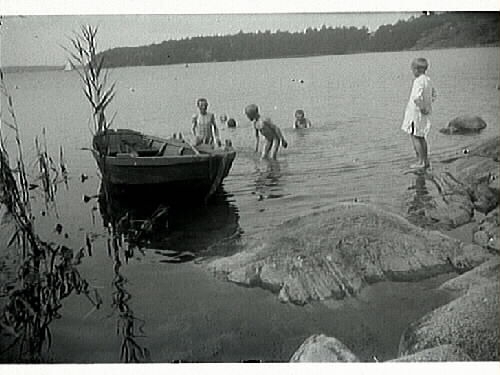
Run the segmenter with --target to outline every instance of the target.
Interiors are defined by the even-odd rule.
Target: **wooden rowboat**
[[[173,202],[182,201],[186,198],[190,200],[207,199],[219,188],[223,180],[228,174],[236,154],[230,143],[226,141],[226,146],[218,150],[209,145],[202,145],[194,147],[184,140],[173,138],[167,139],[145,135],[137,131],[126,129],[112,129],[94,136],[93,143],[93,154],[101,172],[104,183],[116,193],[126,193],[138,190],[162,194]]]

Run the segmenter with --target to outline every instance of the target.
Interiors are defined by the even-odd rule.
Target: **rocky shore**
[[[443,273],[455,272],[457,276],[439,286],[455,297],[451,302],[432,311],[409,325],[402,334],[397,361],[464,361],[473,360],[490,361],[499,359],[499,275],[500,261],[498,240],[499,148],[500,136],[485,142],[450,159],[435,163],[432,171],[408,173],[412,185],[407,194],[400,215],[372,205],[361,203],[345,203],[285,222],[276,229],[250,238],[241,245],[241,251],[229,257],[210,260],[206,265],[217,276],[244,286],[264,288],[276,294],[280,301],[303,305],[313,301],[353,298],[366,286],[381,281],[419,281]],[[313,335],[304,342],[291,357],[291,361],[305,362],[342,362],[357,361],[357,356],[336,338],[322,335]],[[450,230],[460,230],[465,225],[472,231],[470,244],[449,236]]]

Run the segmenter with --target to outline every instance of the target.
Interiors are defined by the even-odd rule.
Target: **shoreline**
[[[234,62],[253,61],[270,60],[289,59],[313,57],[359,55],[375,53],[386,53],[409,52],[440,50],[465,49],[488,48],[500,48],[500,43],[495,44],[479,45],[444,47],[433,48],[435,47],[420,49],[406,49],[394,51],[361,51],[337,54],[310,54],[274,57],[254,59],[229,60],[195,62],[185,62],[172,64],[130,65],[125,65],[106,67],[106,69],[132,68],[139,67],[177,66],[186,64],[193,65],[202,64],[221,63]],[[64,66],[54,65],[56,66],[12,66],[0,67],[3,72],[7,74],[14,74],[33,73],[58,71],[65,72]]]

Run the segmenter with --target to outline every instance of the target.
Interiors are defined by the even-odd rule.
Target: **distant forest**
[[[240,32],[234,35],[193,37],[179,40],[170,40],[146,46],[114,48],[101,53],[106,67],[155,65],[242,60],[305,56],[344,54],[365,52],[412,50],[455,47],[465,47],[487,45],[498,45],[500,33],[500,12],[451,12],[436,14],[424,15],[400,21],[395,24],[381,25],[373,34],[365,27],[328,27],[324,26],[319,29],[309,28],[301,32],[289,32],[285,31],[248,33]]]

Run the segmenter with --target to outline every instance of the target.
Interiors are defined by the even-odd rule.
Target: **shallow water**
[[[430,75],[438,90],[430,139],[431,161],[459,154],[462,149],[498,133],[500,102],[497,87],[499,64],[498,47],[315,57],[170,66],[123,68],[111,71],[111,78],[117,81],[118,92],[111,111],[118,111],[114,127],[133,128],[159,136],[181,131],[188,135],[197,97],[207,97],[213,113],[226,113],[238,121],[237,129],[221,129],[222,138],[231,138],[239,153],[230,174],[224,182],[224,191],[209,207],[187,208],[173,221],[169,233],[151,242],[143,253],[137,251],[118,271],[127,279],[126,287],[131,296],[130,305],[135,315],[144,322],[144,336],[137,341],[150,349],[152,361],[237,361],[251,359],[285,361],[308,335],[319,332],[335,335],[364,360],[387,359],[396,354],[399,337],[406,324],[448,299],[425,284],[380,283],[362,293],[369,302],[349,303],[339,310],[317,303],[302,307],[279,304],[275,295],[259,289],[247,289],[218,280],[196,263],[199,257],[231,254],[231,247],[223,254],[210,254],[211,245],[271,227],[289,218],[342,201],[373,202],[399,212],[405,195],[415,185],[416,176],[402,173],[413,160],[412,144],[399,129],[412,79],[408,64],[415,55],[425,55],[431,62]],[[70,174],[69,189],[59,185],[57,196],[57,214],[37,221],[37,228],[49,238],[56,238],[74,248],[82,247],[86,232],[95,236],[93,256],[85,258],[79,270],[102,295],[105,309],[87,314],[91,307],[83,297],[73,296],[64,302],[61,319],[52,325],[53,343],[46,360],[58,362],[119,362],[121,335],[116,331],[117,313],[111,314],[115,262],[106,249],[104,222],[97,199],[84,204],[82,195],[95,195],[99,189],[97,168],[89,152],[80,149],[90,145],[89,109],[82,94],[76,73],[58,72],[13,74],[8,76],[28,160],[33,160],[33,139],[46,127],[48,148],[55,156],[63,145]],[[253,102],[259,104],[263,114],[272,118],[284,131],[290,147],[280,151],[278,162],[259,161],[253,152],[254,136],[250,126],[243,116],[243,106]],[[476,136],[445,136],[436,131],[459,114],[479,114],[488,122],[488,128]],[[302,107],[314,125],[311,129],[296,131],[291,129],[294,110]],[[69,239],[62,239],[53,233],[54,222],[62,222]],[[195,254],[181,259],[189,262],[172,264],[173,250]],[[39,193],[35,205],[37,210],[45,210]],[[82,172],[90,177],[84,183],[79,179]]]

